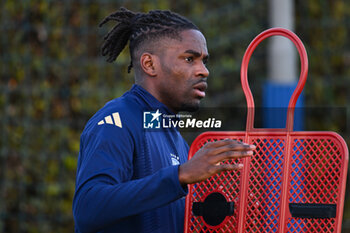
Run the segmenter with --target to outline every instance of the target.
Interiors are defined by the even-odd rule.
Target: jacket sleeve
[[[151,175],[136,180],[132,180],[133,170],[133,159],[134,147],[137,142],[133,139],[131,133],[124,129],[120,129],[116,127],[107,125],[102,127],[97,133],[82,136],[78,165],[75,196],[73,202],[73,213],[76,225],[80,232],[94,232],[104,228],[123,218],[163,206],[180,198],[186,195],[187,191],[180,185],[178,177],[178,166],[172,166],[164,168]]]

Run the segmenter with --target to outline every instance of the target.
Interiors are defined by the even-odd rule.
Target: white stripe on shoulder
[[[120,128],[122,128],[122,124],[121,119],[119,113],[120,112],[114,112],[116,113],[112,113],[112,115],[107,115],[109,116],[104,117],[104,119],[103,119],[97,123],[97,125],[110,124],[114,125]]]

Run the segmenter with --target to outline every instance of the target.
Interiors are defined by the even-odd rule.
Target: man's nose
[[[198,69],[196,75],[197,76],[202,76],[200,77],[205,78],[209,76],[209,71],[204,63],[202,63]]]

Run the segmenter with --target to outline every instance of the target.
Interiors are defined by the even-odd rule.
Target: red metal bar
[[[253,40],[248,47],[245,53],[242,61],[241,70],[241,82],[244,93],[246,98],[248,111],[247,117],[246,128],[247,131],[254,131],[254,101],[249,85],[247,75],[248,71],[248,67],[251,56],[256,47],[264,40],[269,37],[274,36],[282,36],[286,37],[292,41],[295,45],[299,53],[301,64],[301,71],[298,84],[296,88],[291,97],[288,107],[286,126],[285,130],[286,128],[289,132],[293,130],[294,111],[295,105],[299,96],[302,91],[305,84],[307,78],[308,68],[308,63],[307,54],[304,46],[299,37],[292,32],[286,29],[280,28],[273,28],[265,31],[261,33],[256,37]]]

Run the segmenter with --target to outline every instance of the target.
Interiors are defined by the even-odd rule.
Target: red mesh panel
[[[293,141],[292,160],[292,170],[290,174],[289,199],[289,203],[312,203],[339,204],[339,195],[342,193],[338,190],[341,188],[340,182],[343,156],[342,146],[334,138],[321,135],[317,137],[295,137]],[[293,219],[289,216],[287,225],[290,232],[298,231],[307,232],[319,231],[320,232],[336,232],[335,221],[330,219]]]
[[[235,208],[239,206],[239,193],[240,175],[240,171],[234,171],[230,172],[225,172],[220,175],[216,175],[210,178],[205,181],[191,186],[189,191],[191,199],[191,202],[198,202],[203,201],[208,194],[214,192],[219,192],[224,193],[226,197],[228,202],[234,202]],[[204,222],[201,216],[194,216],[191,214],[189,225],[190,232],[229,232],[237,228],[238,211],[234,211],[234,216],[227,216],[223,222],[219,225],[214,227],[209,225]],[[197,151],[207,142],[219,140],[224,139],[229,137],[226,136],[212,138],[210,137],[205,137],[197,143]],[[242,141],[242,137],[230,137],[229,138]],[[224,163],[237,163],[237,161],[227,161]],[[189,210],[192,213],[192,204]]]
[[[286,232],[316,232],[320,233],[327,232],[338,232],[336,231],[335,230],[335,220],[333,219],[289,219],[288,223],[287,224],[287,228]]]
[[[277,223],[279,216],[281,189],[281,181],[283,166],[283,155],[285,144],[285,139],[277,137],[268,137],[265,139],[253,138],[251,143],[257,146],[256,151],[250,162],[249,182],[247,200],[247,213],[245,221],[245,229],[255,232],[276,232],[278,226]]]
[[[283,136],[279,132],[275,135],[264,135],[263,131],[255,135],[251,135],[248,140],[242,135],[246,132],[230,132],[220,133],[210,132],[200,136],[191,147],[190,159],[195,152],[207,142],[229,138],[248,142],[256,145],[256,149],[251,159],[243,159],[244,167],[242,171],[225,172],[211,177],[205,181],[194,185],[190,185],[189,194],[186,201],[186,207],[185,232],[254,232],[258,233],[275,232],[340,232],[343,206],[348,158],[347,148],[340,136],[330,132],[296,132]],[[206,224],[200,216],[193,216],[191,202],[202,202],[209,193],[218,192],[225,194],[228,201],[234,202],[234,216],[229,216],[219,225],[214,227]],[[317,219],[293,218],[289,211],[288,203],[304,203],[337,204],[337,214],[336,218]],[[283,179],[286,175],[287,184],[283,184]],[[245,181],[247,189],[241,189]],[[239,161],[227,161],[227,163],[236,163]],[[244,172],[248,173],[245,180]],[[287,193],[283,199],[283,192]],[[282,201],[286,203],[283,207]]]

